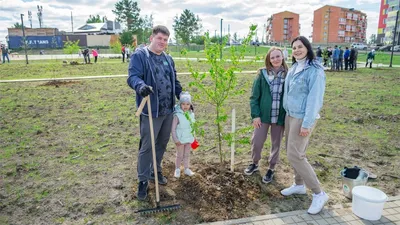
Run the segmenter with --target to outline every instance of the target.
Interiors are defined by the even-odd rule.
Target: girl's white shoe
[[[175,171],[174,176],[175,178],[179,178],[180,176],[180,172],[181,174],[180,168],[177,168]]]
[[[193,173],[189,168],[185,168],[184,173],[189,176],[193,176],[194,175],[194,171]]]

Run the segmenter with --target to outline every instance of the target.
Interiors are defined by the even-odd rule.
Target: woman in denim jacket
[[[308,210],[308,214],[316,214],[320,212],[329,198],[327,194],[322,190],[317,177],[306,157],[306,151],[311,133],[315,127],[318,118],[320,118],[319,113],[322,107],[325,88],[325,75],[323,67],[316,60],[310,43],[307,38],[300,36],[295,38],[292,42],[293,64],[289,71],[285,81],[283,104],[286,114],[285,123],[286,143],[287,157],[294,170],[295,176],[295,182],[292,186],[281,191],[282,195],[287,196],[294,194],[306,194],[306,186],[312,190],[313,194],[312,204]]]

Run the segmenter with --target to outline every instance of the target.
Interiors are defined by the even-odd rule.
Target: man
[[[322,65],[322,49],[321,51],[320,46],[318,46],[317,49],[316,53],[316,57],[320,64]]]
[[[339,70],[339,58],[340,52],[337,45],[335,45],[332,56],[333,60],[333,63],[331,69],[334,70]]]
[[[159,25],[154,27],[150,39],[150,45],[134,52],[128,68],[129,76],[127,82],[130,87],[136,91],[136,104],[138,107],[143,98],[149,95],[151,100],[151,106],[155,139],[157,165],[152,165],[152,152],[148,112],[148,107],[144,107],[143,111],[140,117],[140,138],[139,151],[137,165],[138,180],[139,180],[137,196],[138,200],[143,200],[147,199],[148,179],[154,179],[153,166],[157,166],[159,184],[163,185],[167,183],[167,178],[163,176],[162,172],[161,163],[170,136],[173,118],[173,108],[175,104],[175,96],[178,97],[182,91],[182,87],[176,77],[176,72],[174,62],[172,58],[163,52],[167,46],[170,33],[168,29],[164,26]]]
[[[339,65],[338,67],[341,69],[339,70],[343,70],[343,59],[344,53],[343,48],[342,50],[340,45],[339,47],[339,63],[338,61]]]
[[[351,46],[351,48],[349,58],[349,66],[350,68],[348,69],[353,70],[354,68],[354,64],[355,54],[355,50],[354,46]]]
[[[126,62],[125,61],[125,53],[126,55],[125,45],[122,45],[121,49],[122,59],[122,63]]]
[[[128,63],[130,59],[130,50],[129,45],[126,45],[125,49],[126,55],[126,59]]]
[[[8,63],[10,62],[8,54],[8,48],[3,44],[2,46],[1,44],[1,49],[3,61],[3,63],[7,62],[4,60],[7,58]]]
[[[373,49],[368,53],[365,66],[366,68],[369,62],[370,65],[369,68],[372,68],[372,63],[375,58],[375,50]]]
[[[345,70],[348,70],[349,65],[349,61],[350,51],[347,46],[346,49],[344,53],[345,68]]]
[[[358,51],[357,46],[354,46],[354,51],[355,51],[354,55],[353,66],[353,70],[356,70],[357,69],[357,65]]]

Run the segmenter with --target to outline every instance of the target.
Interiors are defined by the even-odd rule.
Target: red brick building
[[[267,42],[291,42],[295,37],[299,36],[300,25],[299,22],[299,14],[287,11],[285,11],[272,15],[267,21],[266,34],[266,38]]]
[[[386,23],[388,15],[388,9],[389,5],[387,1],[388,0],[381,0],[380,13],[378,24],[377,40],[377,44],[378,42],[380,44],[385,42],[385,33]]]
[[[345,8],[334,6],[326,5],[314,11],[313,29],[312,38],[314,44],[320,44],[325,45],[329,44],[352,43],[365,43],[366,41],[367,15],[360,11],[356,10],[352,8]]]

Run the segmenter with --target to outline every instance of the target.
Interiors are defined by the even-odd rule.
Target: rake
[[[157,165],[155,147],[155,142],[153,124],[151,108],[150,100],[150,96],[146,96],[141,102],[137,111],[135,115],[139,117],[147,101],[148,111],[149,123],[151,139],[152,149],[153,166],[155,177],[154,175],[155,179],[156,201],[156,208],[142,209],[135,211],[135,213],[144,214],[149,214],[163,212],[177,210],[181,208],[181,205],[179,204],[164,206],[160,206],[160,200],[159,189],[158,178]]]

